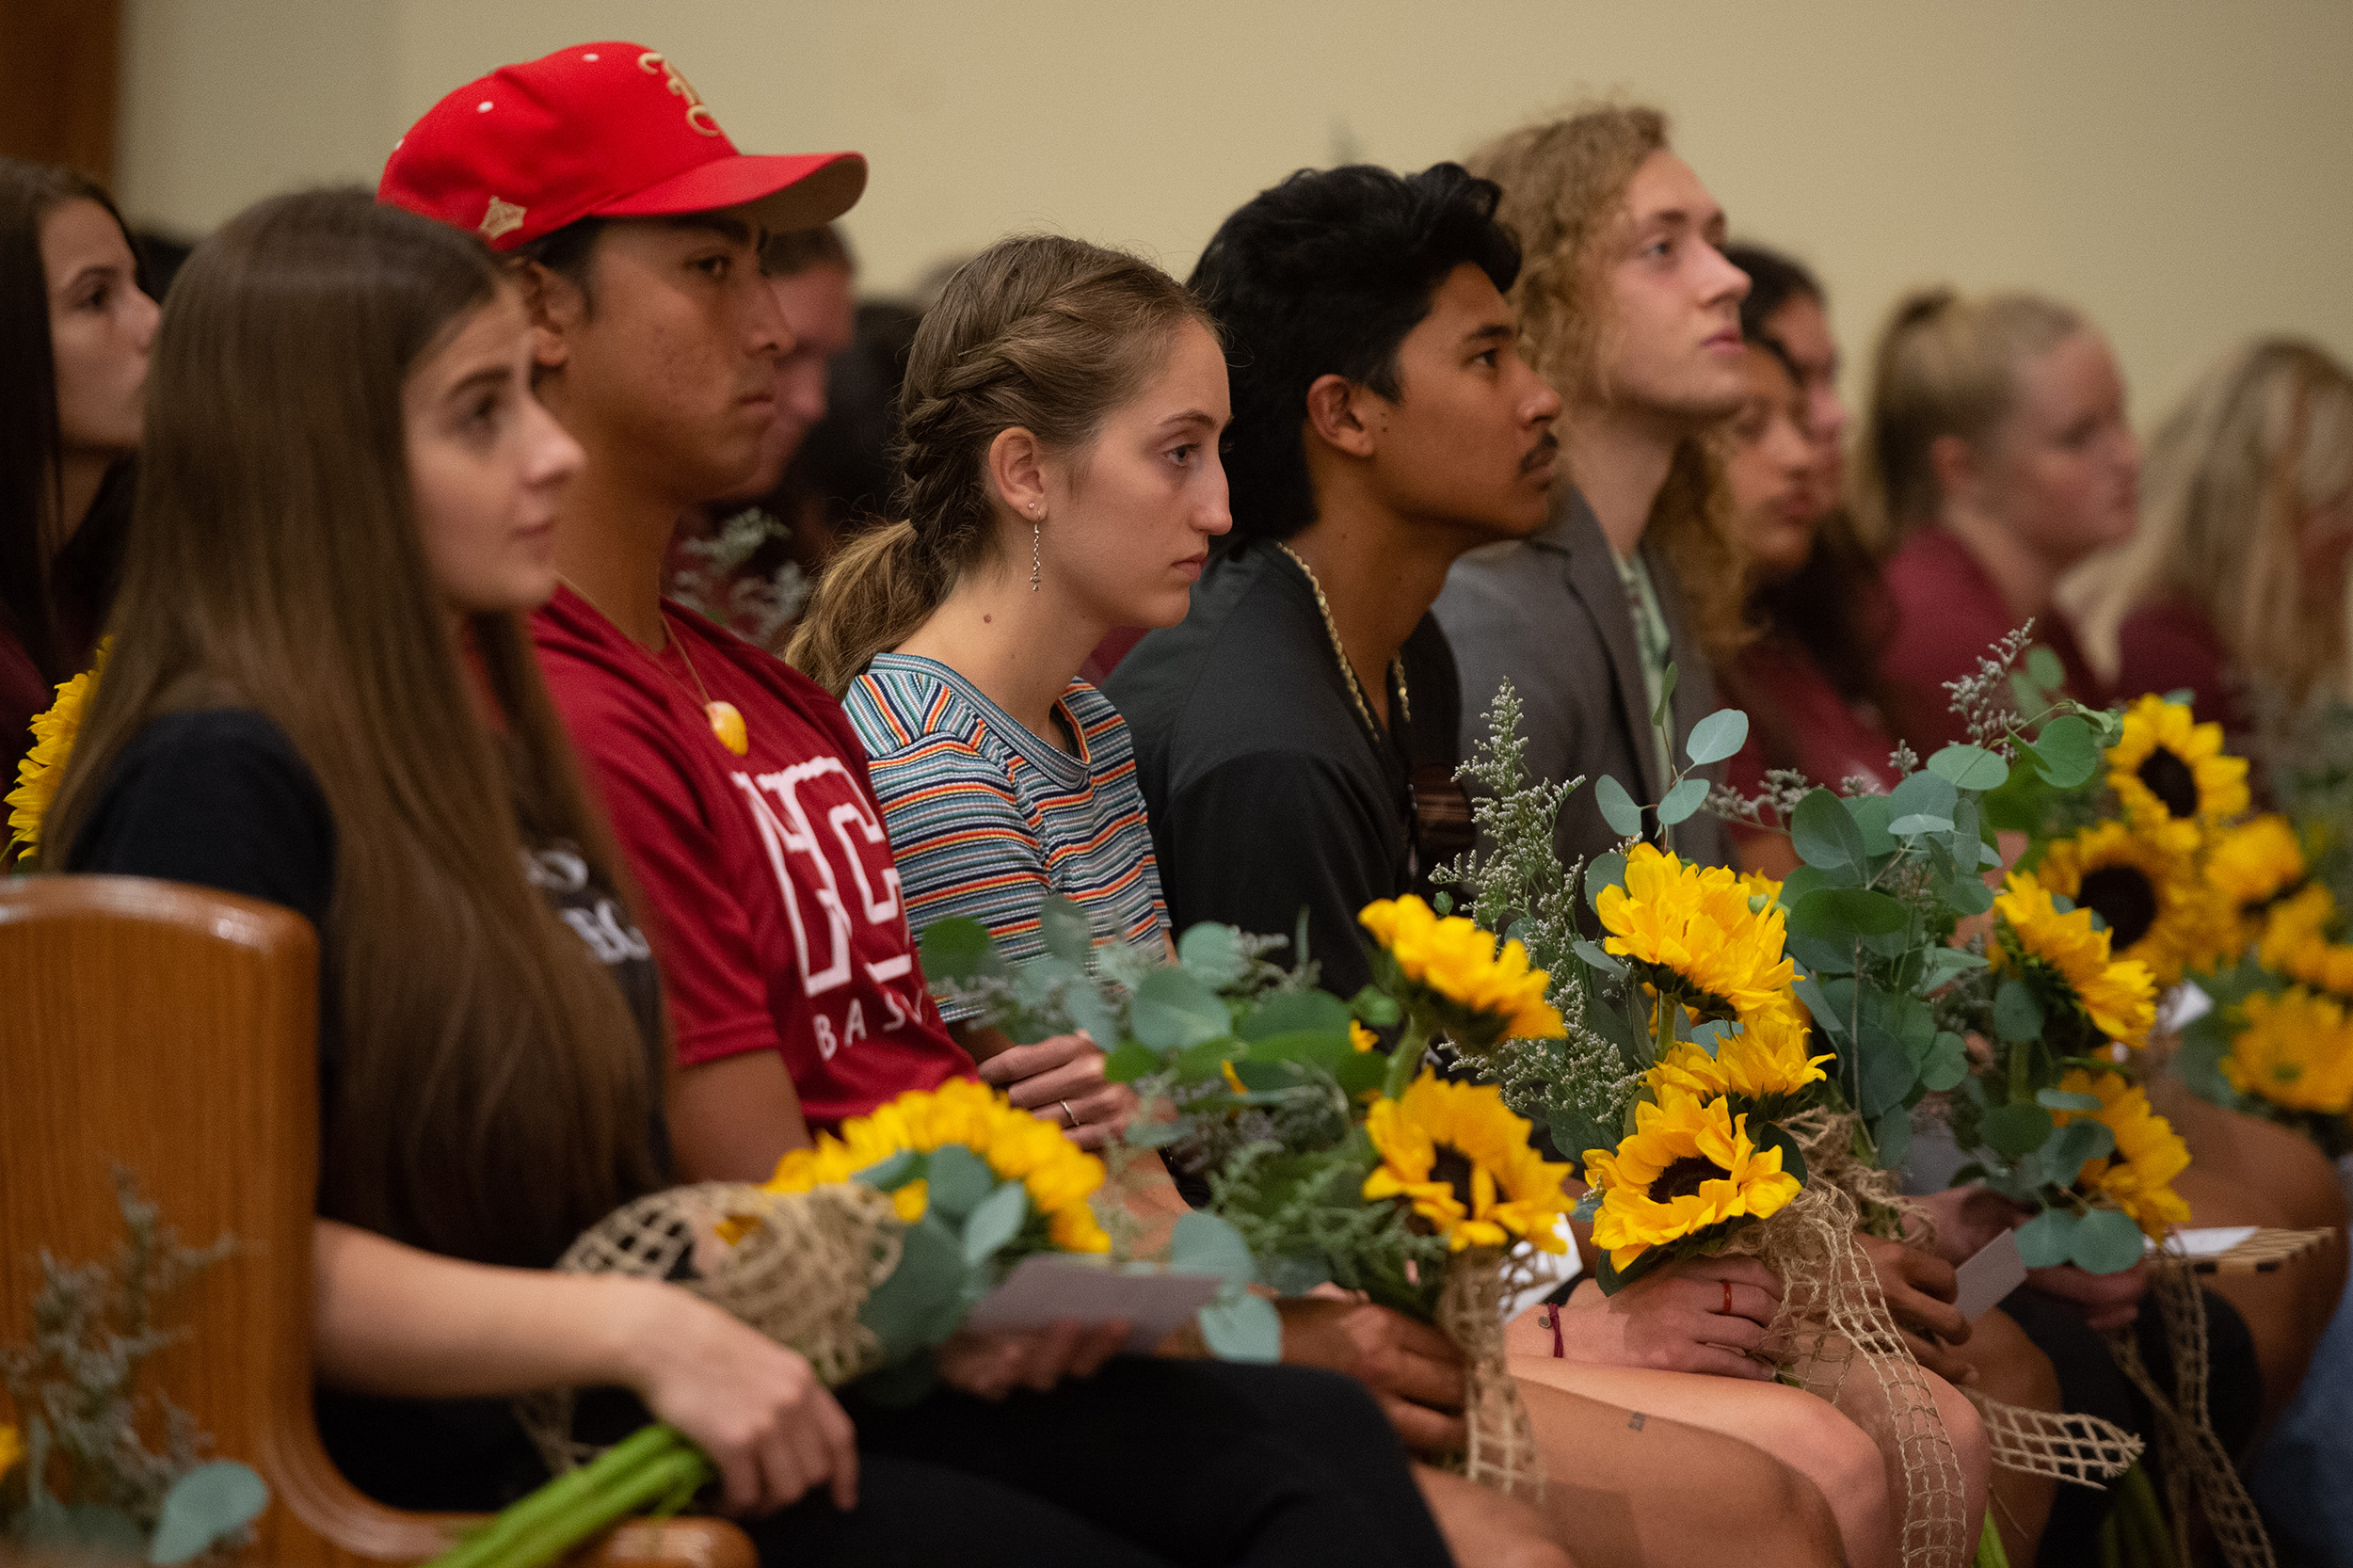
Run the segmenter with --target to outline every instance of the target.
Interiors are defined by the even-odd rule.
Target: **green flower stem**
[[[2137,1463],[2117,1483],[2118,1497],[2110,1514],[2119,1523],[2120,1542],[2128,1560],[2166,1562],[2174,1561],[2171,1530],[2145,1466]]]
[[[1384,1089],[1385,1096],[1393,1101],[1401,1098],[1418,1074],[1429,1037],[1418,1012],[1408,1011],[1403,1032],[1390,1056]]]
[[[1978,1541],[1978,1544],[1973,1561],[1973,1568],[2010,1568],[1990,1503]]]
[[[646,1427],[587,1464],[548,1482],[499,1513],[490,1523],[436,1560],[430,1568],[485,1568],[492,1563],[515,1568],[525,1560],[515,1555],[521,1544],[550,1528],[560,1528],[569,1520],[600,1506],[603,1499],[656,1469],[664,1461],[684,1453],[708,1470],[708,1462],[672,1427],[659,1423]],[[663,1471],[676,1484],[674,1472]],[[568,1538],[577,1541],[585,1530]]]
[[[2009,1098],[2012,1103],[2031,1102],[2033,1098],[2033,1088],[2030,1053],[2031,1042],[2022,1041],[2012,1045],[2009,1066]]]
[[[713,1474],[704,1454],[673,1434],[676,1446],[558,1516],[545,1520],[533,1532],[514,1542],[495,1559],[489,1568],[539,1568],[565,1556],[572,1547],[675,1492],[698,1487]]]

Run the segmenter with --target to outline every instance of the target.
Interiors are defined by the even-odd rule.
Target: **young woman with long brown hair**
[[[11,789],[30,741],[29,722],[51,704],[52,688],[88,666],[114,583],[129,487],[127,458],[139,442],[142,393],[157,311],[145,291],[130,234],[103,187],[66,168],[0,157],[0,363],[10,367],[0,382],[0,795]]]
[[[1369,1402],[1303,1401],[1300,1381],[1234,1386],[1222,1369],[1162,1366],[1160,1379],[1107,1379],[1073,1411],[1061,1391],[1000,1403],[946,1391],[910,1411],[861,1410],[857,1428],[801,1358],[672,1284],[547,1272],[571,1237],[616,1204],[669,1179],[664,1120],[666,1033],[652,965],[625,899],[626,871],[579,779],[520,617],[555,589],[552,536],[582,451],[530,393],[532,339],[520,297],[473,237],[347,192],[280,198],[235,219],[190,262],[159,342],[150,449],[110,663],[52,817],[72,870],[173,877],[261,897],[302,912],[320,931],[325,1137],[316,1253],[320,1425],[333,1458],[366,1492],[413,1508],[487,1509],[545,1477],[505,1399],[549,1385],[615,1391],[584,1400],[583,1434],[608,1437],[651,1413],[707,1449],[767,1558],[801,1561],[1289,1562],[1365,1513],[1351,1479],[1289,1464],[1260,1429],[1309,1411],[1380,1434]],[[1039,1363],[1085,1374],[1117,1348],[1117,1330],[950,1343],[939,1365],[951,1387],[1002,1391]],[[1193,1432],[1206,1482],[1185,1490],[1186,1528],[1142,1537],[1103,1468],[1138,1462],[1145,1431]],[[1427,1520],[1391,1511],[1395,1561],[1436,1560]],[[1064,1429],[1093,1456],[1046,1447]]]

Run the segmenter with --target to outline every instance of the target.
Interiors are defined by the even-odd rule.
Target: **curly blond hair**
[[[1508,296],[1518,316],[1522,353],[1564,399],[1564,419],[1574,419],[1577,404],[1607,403],[1612,395],[1606,370],[1614,321],[1606,286],[1609,244],[1625,216],[1628,187],[1647,158],[1671,150],[1667,117],[1655,107],[1598,103],[1578,107],[1563,117],[1522,127],[1486,143],[1465,160],[1465,167],[1503,189],[1497,217],[1516,233],[1523,248],[1523,268]],[[1715,431],[1681,442],[1644,530],[1667,558],[1708,657],[1721,667],[1751,639],[1741,558],[1728,528],[1728,500]]]

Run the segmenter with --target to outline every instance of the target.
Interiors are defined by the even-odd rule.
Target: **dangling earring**
[[[1040,568],[1041,558],[1040,534],[1041,520],[1033,513],[1032,532],[1033,541],[1032,570],[1030,584],[1033,592],[1039,591],[1041,584]]]

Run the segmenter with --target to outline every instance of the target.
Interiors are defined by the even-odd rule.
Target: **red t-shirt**
[[[784,664],[680,607],[667,606],[671,641],[659,657],[649,653],[567,587],[532,619],[545,678],[640,886],[682,1066],[752,1051],[780,1048],[810,1125],[826,1128],[904,1093],[974,1074],[971,1059],[947,1033],[920,969],[892,855],[861,746],[837,701]],[[744,714],[750,751],[739,760],[712,736],[692,676]]]
[[[1881,675],[1892,707],[1890,725],[1925,759],[1942,746],[1967,740],[1966,726],[1951,710],[1944,683],[1976,674],[1979,658],[2019,625],[1992,578],[1960,539],[1940,526],[1920,527],[1886,564],[1884,580],[1897,610],[1897,630],[1881,659]],[[2105,692],[2083,654],[2066,616],[2055,606],[2035,618],[2035,642],[2051,648],[2064,666],[2066,694],[2089,704],[2105,701]]]

